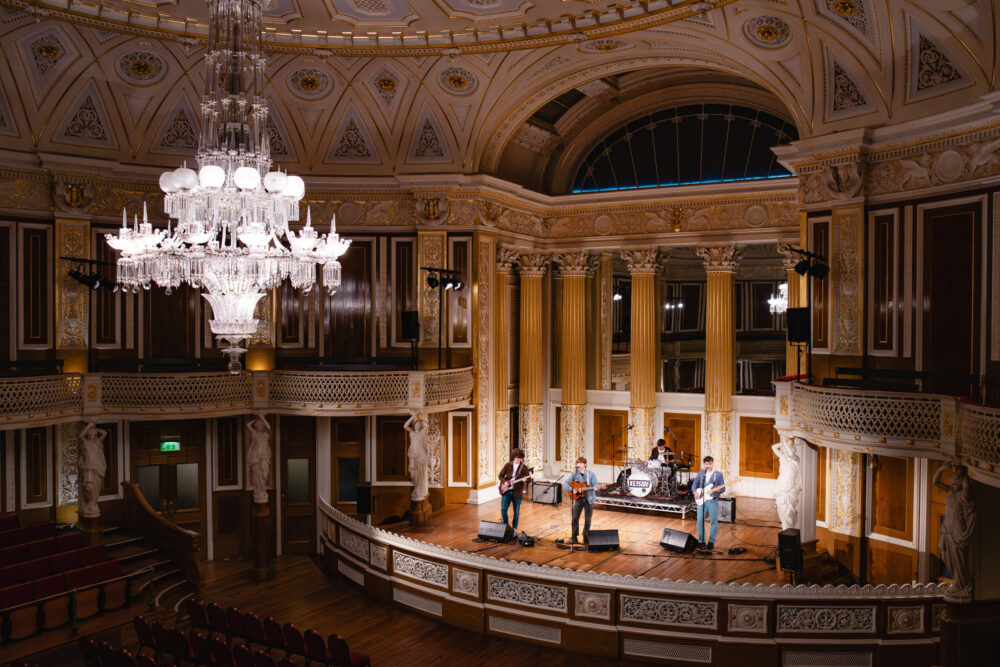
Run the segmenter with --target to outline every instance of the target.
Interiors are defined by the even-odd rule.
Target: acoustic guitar
[[[568,493],[570,499],[573,503],[578,499],[585,496],[588,491],[595,491],[599,488],[595,486],[587,486],[586,482],[568,482],[570,489]]]

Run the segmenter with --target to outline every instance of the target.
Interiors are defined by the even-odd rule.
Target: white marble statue
[[[268,503],[267,487],[271,466],[271,450],[269,445],[271,428],[266,418],[261,414],[257,414],[253,420],[248,421],[249,443],[247,450],[247,458],[249,478],[248,485],[253,492],[253,502],[259,504]]]
[[[411,496],[411,500],[416,502],[423,501],[428,495],[430,459],[430,455],[427,444],[428,426],[427,422],[423,415],[413,414],[404,425],[404,429],[409,433],[409,447],[407,452],[408,460],[408,470],[413,489]]]
[[[801,494],[800,461],[795,440],[791,438],[785,438],[772,446],[772,450],[779,460],[779,472],[776,485],[775,498],[783,530],[798,527],[799,506],[801,501]]]
[[[108,434],[106,430],[98,428],[95,421],[90,421],[79,434],[78,467],[78,513],[81,518],[95,519],[100,516],[98,501],[106,472],[107,466],[104,449],[104,441]]]
[[[965,466],[953,461],[939,467],[933,479],[934,485],[947,492],[945,514],[939,540],[939,552],[942,560],[952,575],[952,584],[951,591],[945,595],[945,599],[954,602],[970,602],[973,596],[973,583],[968,561],[969,544],[975,525],[975,501],[973,495],[971,482]],[[940,478],[948,466],[954,469],[950,486],[942,482]]]

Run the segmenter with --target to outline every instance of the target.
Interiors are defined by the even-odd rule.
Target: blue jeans
[[[697,506],[698,542],[705,543],[704,534],[704,518],[706,507],[708,512],[710,521],[710,534],[708,542],[714,543],[717,535],[718,515],[718,499],[707,499],[703,504]]]
[[[517,530],[519,518],[519,511],[522,498],[520,495],[515,495],[513,491],[505,493],[501,495],[501,513],[504,524],[509,523],[508,518],[508,509],[513,503],[513,522],[511,525],[514,530]]]

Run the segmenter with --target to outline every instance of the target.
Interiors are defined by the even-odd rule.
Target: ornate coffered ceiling
[[[742,101],[794,122],[803,138],[912,121],[975,102],[997,86],[997,8],[993,2],[890,0],[748,0],[695,4],[661,0],[632,5],[580,1],[452,0],[277,0],[268,13],[268,36],[272,155],[308,178],[490,173],[541,192],[562,192],[589,146],[611,127],[639,113],[685,101]],[[77,0],[73,2],[0,0],[0,160],[31,166],[87,164],[111,172],[152,175],[195,151],[202,80],[203,0]],[[572,105],[552,124],[532,119],[545,104],[575,89]]]

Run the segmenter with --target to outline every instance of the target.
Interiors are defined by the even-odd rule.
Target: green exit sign
[[[180,450],[180,441],[162,441],[160,444],[160,452],[176,452]]]

